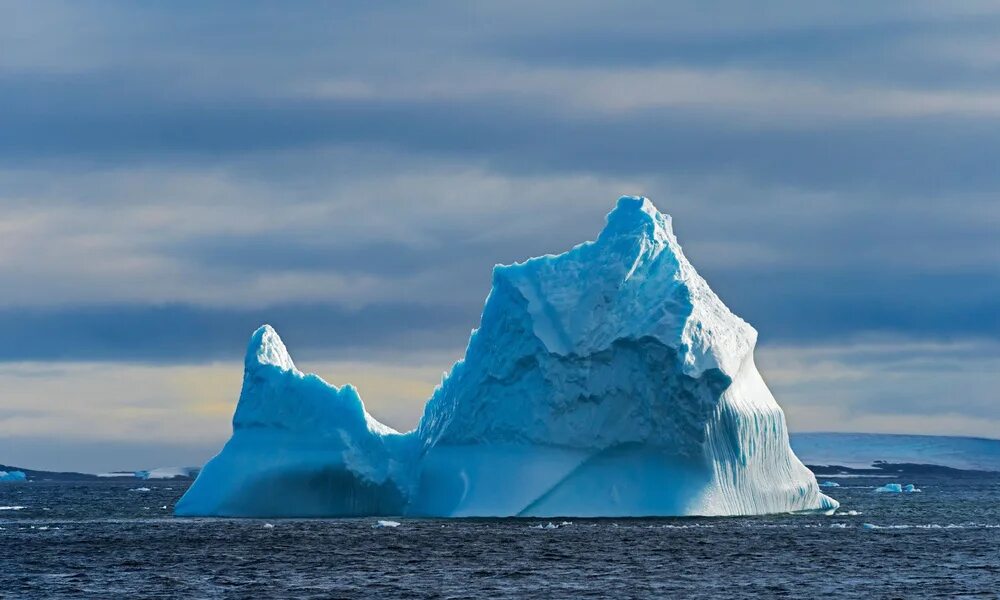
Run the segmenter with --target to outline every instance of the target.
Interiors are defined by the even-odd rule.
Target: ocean
[[[718,518],[580,519],[575,518],[434,520],[394,518],[400,525],[379,527],[377,518],[316,520],[222,519],[173,518],[170,510],[189,482],[161,481],[28,482],[0,484],[0,598],[792,598],[822,595],[840,598],[999,598],[1000,590],[1000,475],[919,475],[835,478],[840,486],[823,490],[843,503],[837,514]],[[874,492],[887,482],[914,483],[922,492],[903,494]]]

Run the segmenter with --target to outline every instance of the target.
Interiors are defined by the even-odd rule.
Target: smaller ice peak
[[[271,365],[277,367],[283,371],[296,371],[295,366],[285,346],[277,332],[268,324],[264,324],[254,332],[248,345],[245,360],[245,369],[254,370],[262,365]]]

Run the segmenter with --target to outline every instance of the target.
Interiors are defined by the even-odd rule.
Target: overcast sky
[[[522,2],[472,3],[50,2],[0,2],[0,464],[92,471],[202,463],[227,439],[248,335],[263,321],[276,326],[298,364],[335,384],[356,383],[372,414],[399,429],[411,428],[442,372],[461,356],[489,289],[491,266],[567,249],[597,235],[618,195],[643,194],[671,216],[686,254],[728,305],[760,330],[758,363],[795,431],[832,430],[999,435],[1000,400],[1000,10],[995,3],[895,2]]]

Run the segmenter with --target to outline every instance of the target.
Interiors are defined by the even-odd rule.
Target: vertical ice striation
[[[296,370],[276,333],[266,326],[254,334],[248,354],[244,386],[234,421],[234,435],[221,454],[210,462],[178,507],[178,514],[314,515],[401,514],[440,516],[574,516],[725,515],[833,509],[837,503],[821,494],[814,478],[790,450],[784,416],[753,363],[756,331],[726,307],[684,257],[669,222],[646,198],[622,197],[596,241],[584,243],[563,254],[495,268],[480,328],[472,334],[466,355],[436,389],[416,430],[399,435],[368,416],[353,387],[335,388]],[[246,486],[268,489],[266,509]]]

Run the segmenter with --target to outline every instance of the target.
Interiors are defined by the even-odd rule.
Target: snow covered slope
[[[206,467],[178,505],[178,515],[291,516],[338,515],[525,516],[725,515],[832,509],[837,503],[820,493],[815,479],[790,450],[784,416],[752,362],[757,331],[727,309],[685,258],[672,232],[670,220],[644,198],[622,197],[597,241],[584,243],[563,254],[496,268],[479,330],[472,334],[467,352],[434,393],[416,430],[401,435],[368,416],[354,387],[337,388],[296,370],[276,333],[266,325],[252,337],[232,440]]]

